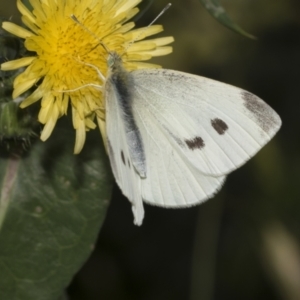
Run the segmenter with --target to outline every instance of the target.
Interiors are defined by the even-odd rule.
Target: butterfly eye
[[[107,64],[109,68],[113,67],[113,66],[115,62],[115,57],[111,54],[109,54],[107,60]]]

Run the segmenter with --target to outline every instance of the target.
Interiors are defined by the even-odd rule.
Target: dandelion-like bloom
[[[25,48],[37,54],[1,64],[1,70],[13,70],[22,67],[27,67],[24,72],[17,76],[14,82],[13,98],[17,97],[31,88],[37,86],[33,93],[20,103],[20,107],[24,108],[40,100],[42,105],[37,119],[44,125],[41,135],[41,140],[45,141],[51,134],[58,119],[66,113],[71,104],[73,125],[76,131],[76,137],[74,153],[80,153],[85,141],[86,131],[97,128],[96,119],[100,128],[103,138],[105,138],[105,104],[101,90],[93,87],[80,87],[91,83],[102,86],[103,84],[95,69],[86,64],[95,65],[105,77],[107,72],[107,58],[108,54],[101,43],[110,51],[114,51],[121,55],[125,69],[129,70],[158,67],[159,66],[143,62],[155,56],[165,55],[172,52],[172,48],[167,45],[173,41],[172,37],[143,40],[147,37],[161,32],[163,28],[159,25],[154,25],[144,28],[134,29],[134,22],[127,22],[139,12],[137,6],[142,0],[37,0],[30,0],[33,10],[29,11],[21,1],[17,0],[17,6],[22,15],[22,20],[29,30],[9,22],[2,23],[4,29],[17,36],[25,39]],[[70,16],[75,15],[83,26],[78,25]]]

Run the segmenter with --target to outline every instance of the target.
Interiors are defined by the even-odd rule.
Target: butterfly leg
[[[101,72],[98,67],[92,64],[88,63],[81,62],[85,65],[91,67],[95,70],[96,70],[97,73],[100,79],[101,79],[104,83],[106,79],[105,77]]]
[[[83,88],[89,87],[93,87],[102,91],[103,87],[100,85],[94,84],[92,83],[88,83],[90,84],[86,84],[81,86],[74,89],[64,90],[58,91],[60,90],[55,90],[55,92],[62,92],[60,93],[67,92],[73,92],[79,90]]]
[[[100,79],[101,79],[104,83],[106,79],[104,75],[103,75],[98,67],[92,64],[81,61],[80,60],[75,58],[76,61],[80,63],[90,67],[94,69],[97,73]]]

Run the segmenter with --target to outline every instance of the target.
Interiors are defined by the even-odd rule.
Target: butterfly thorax
[[[130,106],[132,97],[131,96],[131,92],[133,85],[133,79],[129,72],[124,68],[122,60],[120,56],[115,52],[111,52],[108,57],[107,61],[108,69],[108,73],[107,80],[112,82],[114,88],[117,89],[118,94],[121,96],[120,100],[122,100],[123,105]]]

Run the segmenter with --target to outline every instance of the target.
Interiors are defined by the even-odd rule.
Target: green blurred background
[[[300,77],[300,0],[223,0],[222,4],[235,22],[248,32],[256,36],[258,40],[251,40],[230,31],[221,25],[208,14],[198,0],[173,0],[171,8],[156,22],[165,26],[163,35],[171,35],[175,37],[174,54],[155,60],[164,67],[192,73],[222,81],[248,90],[262,98],[276,110],[282,118],[283,126],[273,140],[247,164],[230,175],[221,192],[205,204],[196,207],[178,210],[157,208],[145,204],[146,216],[142,227],[135,227],[129,203],[116,186],[106,220],[101,230],[96,248],[91,257],[76,276],[68,290],[71,300],[121,299],[152,300],[173,299],[209,300],[258,299],[271,300],[280,299],[293,300],[300,299],[300,138],[300,99],[299,95]],[[157,0],[137,23],[139,27],[148,25],[169,1]],[[15,3],[0,0],[1,15],[10,16],[15,23],[19,14],[15,9]]]

